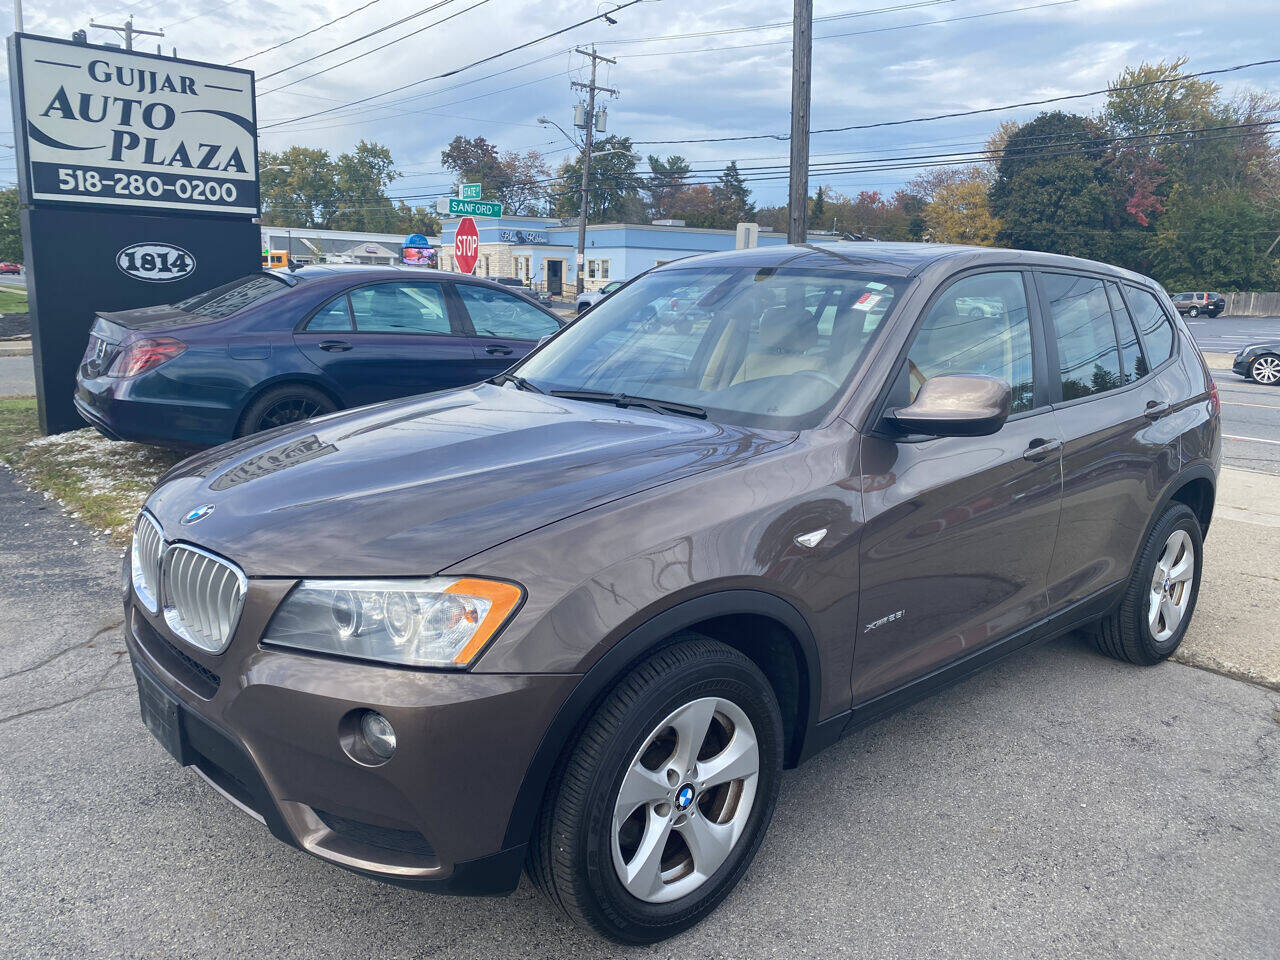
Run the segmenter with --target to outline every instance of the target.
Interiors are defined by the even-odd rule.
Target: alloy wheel
[[[1252,375],[1257,382],[1270,385],[1280,381],[1280,358],[1273,356],[1264,356],[1255,360],[1252,367]]]
[[[262,414],[257,425],[259,431],[307,419],[320,412],[321,406],[316,400],[303,396],[285,396],[270,405]]]
[[[1176,529],[1169,536],[1153,571],[1147,610],[1147,619],[1152,638],[1159,644],[1169,640],[1177,630],[1185,616],[1193,594],[1193,582],[1195,571],[1195,547],[1186,530]]]
[[[695,700],[673,711],[649,734],[627,768],[615,802],[611,834],[613,863],[620,881],[630,894],[649,903],[667,903],[697,890],[719,869],[743,835],[755,801],[761,759],[755,730],[743,710],[725,698],[709,697]]]

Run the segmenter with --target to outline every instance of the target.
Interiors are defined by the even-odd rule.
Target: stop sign
[[[478,233],[474,220],[470,217],[463,217],[460,222],[455,233],[454,254],[458,269],[465,274],[471,274],[475,268],[477,262],[479,240]]]

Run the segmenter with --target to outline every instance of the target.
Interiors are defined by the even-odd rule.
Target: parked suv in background
[[[107,437],[180,447],[207,446],[336,410],[479,382],[498,373],[529,352],[539,340],[559,330],[563,322],[529,298],[486,281],[418,268],[317,265],[294,270],[253,274],[175,304],[97,315],[77,377],[75,404],[82,417]]]
[[[576,302],[576,313],[580,315],[592,306],[610,296],[623,286],[623,281],[611,281],[595,291],[585,291],[577,295]]]
[[[1206,313],[1211,319],[1218,316],[1225,310],[1226,304],[1225,298],[1219,293],[1212,293],[1201,292],[1197,293],[1180,293],[1173,295],[1172,300],[1180,313],[1193,318]]]
[[[1137,664],[1158,664],[1179,646],[1194,610],[1220,460],[1218,396],[1193,341],[1156,283],[1120,269],[1067,257],[976,248],[862,242],[760,248],[682,260],[637,279],[504,373],[483,384],[320,418],[202,453],[173,468],[145,503],[126,565],[125,631],[146,723],[168,750],[284,840],[338,866],[404,886],[464,893],[510,893],[523,867],[558,908],[610,938],[651,943],[687,928],[715,908],[748,869],[774,812],[782,771],[865,724],[1026,645],[1084,626],[1104,653]],[[201,838],[218,825],[192,820]]]

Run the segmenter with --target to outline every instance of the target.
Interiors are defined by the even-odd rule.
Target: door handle
[[[1157,401],[1148,401],[1143,415],[1150,420],[1154,421],[1166,415],[1170,412],[1170,406],[1167,402]]]
[[[504,356],[509,355],[513,353],[513,348],[504,345],[496,344],[491,344],[486,346],[485,350],[489,355]]]
[[[1035,438],[1029,445],[1022,455],[1023,459],[1030,461],[1036,461],[1043,460],[1051,454],[1061,449],[1063,445],[1060,439],[1051,439]]]
[[[330,352],[344,352],[349,350],[353,347],[349,342],[340,340],[323,340],[318,345],[320,349]]]

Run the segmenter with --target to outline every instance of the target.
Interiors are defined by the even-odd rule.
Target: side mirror
[[[981,375],[944,375],[931,378],[921,386],[913,403],[890,413],[888,418],[907,433],[941,436],[986,436],[998,432],[1008,418],[1011,399],[1011,386],[1002,379]]]

